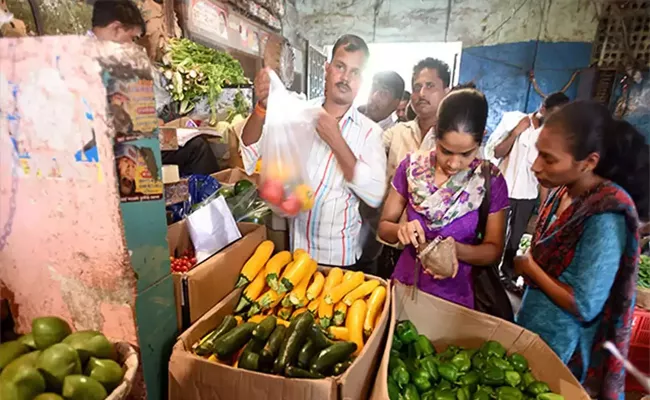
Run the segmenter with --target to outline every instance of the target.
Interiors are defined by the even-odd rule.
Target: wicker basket
[[[636,304],[637,306],[646,310],[650,311],[650,289],[643,288],[639,286],[637,286],[637,293]]]
[[[124,400],[130,394],[139,364],[138,354],[131,345],[125,342],[113,342],[118,355],[118,364],[126,366],[126,371],[123,380],[119,386],[113,390],[105,400]]]

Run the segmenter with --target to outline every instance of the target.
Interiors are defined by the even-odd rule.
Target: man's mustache
[[[417,105],[424,104],[428,104],[426,105],[431,104],[426,100],[422,99],[420,100],[416,103]]]
[[[335,85],[340,89],[344,89],[351,90],[351,89],[347,83],[343,82],[340,82]]]

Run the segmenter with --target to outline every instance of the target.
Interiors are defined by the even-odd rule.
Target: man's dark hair
[[[477,89],[476,85],[475,83],[470,81],[471,82],[457,84],[457,85],[452,88],[450,92],[451,92],[463,89]]]
[[[373,78],[373,86],[378,86],[382,88],[387,89],[392,95],[394,99],[400,99],[401,101],[404,91],[405,83],[401,76],[397,73],[393,71],[384,71],[376,74]]]
[[[413,80],[423,69],[432,69],[436,70],[439,77],[442,81],[445,87],[449,87],[451,79],[451,75],[449,67],[446,63],[440,60],[433,58],[429,57],[422,60],[414,67],[413,74]]]
[[[562,106],[570,102],[569,97],[562,92],[556,92],[547,96],[544,100],[543,104],[546,109],[549,110]]]
[[[129,0],[97,0],[94,5],[92,17],[92,27],[105,27],[116,21],[129,28],[140,28],[143,36],[146,31],[146,24],[136,4]]]
[[[409,91],[405,90],[404,91],[401,100],[402,101],[409,101],[411,97],[411,93]]]
[[[332,61],[338,48],[342,47],[347,52],[351,52],[362,51],[367,59],[370,54],[369,49],[365,41],[361,37],[351,34],[347,34],[340,37],[336,42],[332,50]]]

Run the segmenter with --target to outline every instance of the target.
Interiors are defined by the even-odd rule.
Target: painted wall
[[[137,343],[134,315],[136,286],[136,279],[130,263],[122,229],[116,185],[113,150],[106,123],[106,94],[99,72],[99,65],[92,58],[86,38],[68,38],[61,40],[47,39],[0,40],[0,135],[0,201],[0,282],[11,300],[18,331],[29,331],[31,318],[43,315],[57,315],[66,319],[77,329],[98,329],[113,338]],[[75,162],[75,153],[94,135],[98,143],[99,162]]]

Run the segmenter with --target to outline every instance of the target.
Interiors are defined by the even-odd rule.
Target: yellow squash
[[[236,284],[236,288],[242,287],[251,282],[262,269],[273,253],[274,245],[272,241],[266,240],[259,245],[252,256],[247,260],[240,273],[239,278]]]
[[[254,302],[260,295],[264,288],[266,284],[264,277],[264,271],[258,273],[252,282],[244,289],[237,305],[234,310],[235,313],[240,313]]]
[[[377,279],[372,279],[365,282],[355,289],[350,292],[343,298],[343,302],[348,306],[350,306],[358,299],[364,299],[368,295],[372,293],[372,292],[380,283]]]
[[[370,336],[375,328],[375,325],[378,323],[380,315],[384,305],[386,297],[386,288],[383,286],[379,286],[374,289],[367,302],[367,313],[364,322],[364,333],[366,337]]]
[[[320,302],[321,302],[321,298],[320,297],[316,299],[311,301],[308,305],[307,308],[312,314],[316,314],[318,310]]]
[[[365,276],[364,276],[363,272],[358,271],[354,272],[350,279],[346,280],[345,279],[338,285],[326,294],[324,299],[326,303],[331,304],[335,304],[342,300],[345,295],[346,295],[364,283]]]
[[[276,320],[276,324],[281,325],[282,325],[288,328],[290,324],[288,321],[280,318],[277,318]]]
[[[336,340],[343,341],[348,341],[349,339],[349,332],[347,328],[343,327],[331,326],[328,330],[330,336]]]
[[[304,254],[308,254],[306,250],[302,249],[296,249],[293,254],[293,259],[296,260],[300,255]]]
[[[322,328],[325,329],[331,325],[333,316],[333,305],[329,304],[322,300],[319,305],[318,312],[319,322]]]
[[[312,261],[307,253],[301,253],[295,260],[293,265],[291,268],[287,268],[280,281],[279,286],[278,293],[284,293],[293,289],[307,274],[311,270]]]
[[[291,318],[291,315],[293,311],[293,307],[283,307],[279,309],[276,316],[284,320],[287,320]]]
[[[267,263],[265,269],[265,275],[266,283],[274,290],[278,291],[278,281],[282,270],[286,265],[290,263],[292,259],[292,254],[288,251],[281,251],[272,257]]]
[[[333,321],[335,326],[341,326],[345,323],[348,306],[343,302],[338,302],[334,307]]]
[[[250,308],[248,314],[249,317],[257,314],[263,311],[271,309],[278,305],[282,300],[284,296],[280,294],[272,289],[269,289],[261,295]]]
[[[309,286],[306,293],[307,300],[312,301],[318,297],[322,291],[324,286],[325,278],[321,272],[317,271],[313,276],[312,282]]]
[[[293,289],[288,296],[292,305],[298,307],[302,307],[308,304],[307,303],[306,292],[312,277],[317,270],[317,263],[315,260],[311,260],[307,271],[305,275],[297,285]]]
[[[366,315],[367,307],[365,300],[356,300],[349,309],[346,321],[346,327],[349,332],[349,340],[357,344],[357,349],[353,355],[358,355],[364,347],[363,326]]]
[[[246,321],[248,322],[259,323],[266,318],[266,317],[260,314],[258,314],[251,317]]]
[[[303,307],[295,310],[291,316],[291,320],[292,319],[296,317],[304,312],[308,311],[307,307]]]
[[[344,282],[345,281],[348,280],[352,277],[355,272],[356,271],[347,270],[349,271],[346,271],[343,277]]]

